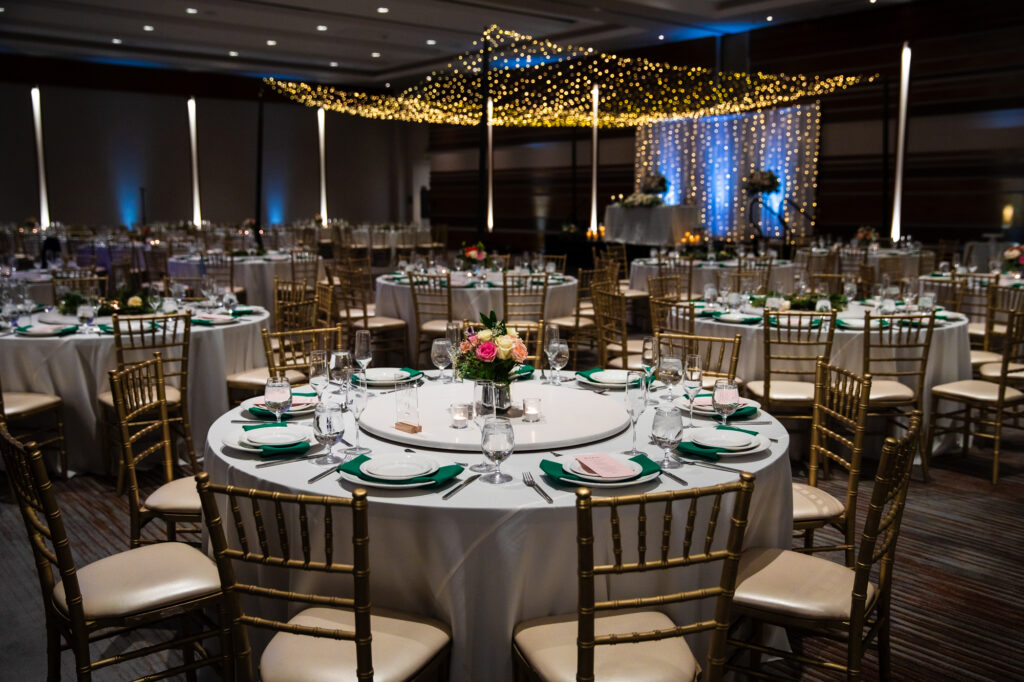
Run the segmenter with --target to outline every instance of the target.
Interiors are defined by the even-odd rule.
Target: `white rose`
[[[477,339],[482,343],[491,340],[493,337],[493,332],[489,329],[484,329],[477,333]]]

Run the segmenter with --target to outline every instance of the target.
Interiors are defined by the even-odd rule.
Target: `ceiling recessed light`
[[[189,7],[185,10],[187,14],[192,15],[198,14],[198,9]]]
[[[372,57],[370,58],[379,58],[381,57],[381,53],[379,52],[372,52],[370,56]]]
[[[378,7],[377,9],[377,13],[382,14],[386,14],[389,12],[389,8],[385,7]]]
[[[122,40],[118,38],[113,38],[111,42],[116,45],[118,45],[122,44]]]
[[[874,4],[878,1],[876,0],[869,0],[870,4]],[[1,12],[3,10],[1,9],[0,9]]]
[[[665,37],[663,34],[659,34],[658,36],[658,40],[660,41],[665,39]]]
[[[432,46],[437,44],[437,41],[433,39],[428,39],[425,41],[427,45]]]
[[[337,68],[339,65],[340,64],[336,61],[332,61],[328,64],[333,68]]]
[[[277,45],[277,41],[275,40],[267,40],[266,43],[267,46],[275,46]]]
[[[154,31],[154,27],[151,25],[143,25],[143,30],[147,32],[150,32]]]
[[[391,86],[390,82],[386,82],[385,85],[386,88],[390,88]]]
[[[238,52],[234,50],[230,50],[227,54],[231,57],[236,57],[240,54]]]
[[[772,15],[768,15],[766,18],[767,23],[768,22],[772,22],[773,21],[773,17]]]
[[[318,25],[316,28],[317,31],[321,31],[321,32],[329,30],[327,29],[329,28],[325,25]]]

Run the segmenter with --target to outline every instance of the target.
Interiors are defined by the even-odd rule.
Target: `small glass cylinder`
[[[472,414],[472,406],[468,403],[452,403],[449,408],[451,419],[451,428],[458,429],[463,429],[467,428]]]
[[[540,397],[523,398],[523,422],[538,422],[541,418],[541,405],[542,401]]]

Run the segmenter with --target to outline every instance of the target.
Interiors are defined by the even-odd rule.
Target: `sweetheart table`
[[[512,482],[494,486],[478,480],[446,501],[440,495],[456,485],[451,481],[439,490],[430,487],[395,490],[364,486],[370,497],[371,590],[374,605],[438,619],[450,625],[452,632],[451,680],[512,680],[511,637],[514,624],[523,620],[576,610],[575,486],[555,483],[538,468],[542,458],[558,462],[548,450],[524,451],[517,449],[501,468],[515,477]],[[258,469],[259,456],[224,446],[224,439],[237,438],[240,407],[216,420],[207,437],[205,468],[215,482],[293,493],[349,496],[356,487],[334,474],[312,485],[306,481],[325,468],[307,460]],[[761,454],[720,460],[724,464],[754,472],[757,477],[745,540],[746,546],[788,547],[791,543],[792,507],[788,433],[776,420],[767,417],[769,424],[751,427],[778,440]],[[609,436],[598,432],[606,424],[594,424],[593,434],[580,439],[598,441],[558,449],[569,454],[628,451],[631,441],[621,392],[584,393],[570,383],[562,388],[547,387],[535,379],[512,384],[513,405],[525,397],[541,396],[547,425],[557,431],[560,400],[567,405],[584,397],[619,418]],[[664,575],[618,576],[599,581],[599,599],[624,597],[638,590],[663,589],[668,593],[718,580],[697,566]],[[472,400],[472,383],[444,384],[429,382],[419,389],[420,421],[433,427],[445,421],[448,404]],[[263,586],[289,590],[316,591],[351,596],[351,583],[297,572],[286,575],[260,567],[237,566],[252,571]],[[696,487],[734,481],[735,474],[689,465],[672,471]],[[662,476],[646,483],[607,489],[594,487],[594,494],[623,495],[678,489],[679,484]],[[437,450],[432,443],[448,438],[439,436],[435,442],[425,436],[414,449],[442,460],[473,464],[483,459],[481,453]],[[705,601],[666,608],[668,614],[681,620],[713,616],[713,603]],[[608,516],[595,518],[597,561],[611,561]],[[406,447],[364,430],[359,438],[377,454],[400,453]],[[393,415],[394,395],[375,391],[363,418],[375,411]],[[648,443],[654,409],[647,409],[638,422],[638,444]],[[529,471],[554,500],[550,505],[521,481],[522,473]],[[723,547],[732,500],[725,497],[715,542]],[[336,532],[335,560],[350,559],[351,541]],[[287,618],[286,606],[263,603],[261,615]],[[705,656],[707,640],[700,637],[686,638],[700,660]],[[623,536],[635,536],[635,518],[623,515]],[[674,524],[673,542],[680,542],[684,522]],[[641,446],[655,461],[661,457],[657,447]],[[352,415],[347,415],[346,439],[353,439]],[[513,419],[518,438],[530,430]],[[711,503],[699,509],[697,524],[705,518]],[[479,438],[479,431],[471,424],[463,433]],[[257,641],[253,632],[257,655],[267,640]],[[678,505],[677,514],[684,513],[688,505]]]

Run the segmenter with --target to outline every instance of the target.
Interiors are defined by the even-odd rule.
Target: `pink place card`
[[[196,316],[199,319],[207,320],[212,321],[227,321],[235,319],[230,316],[214,314],[201,314]]]
[[[615,478],[629,476],[634,473],[632,469],[616,459],[606,454],[588,454],[586,455],[577,455],[576,460],[585,471],[604,478]]]

